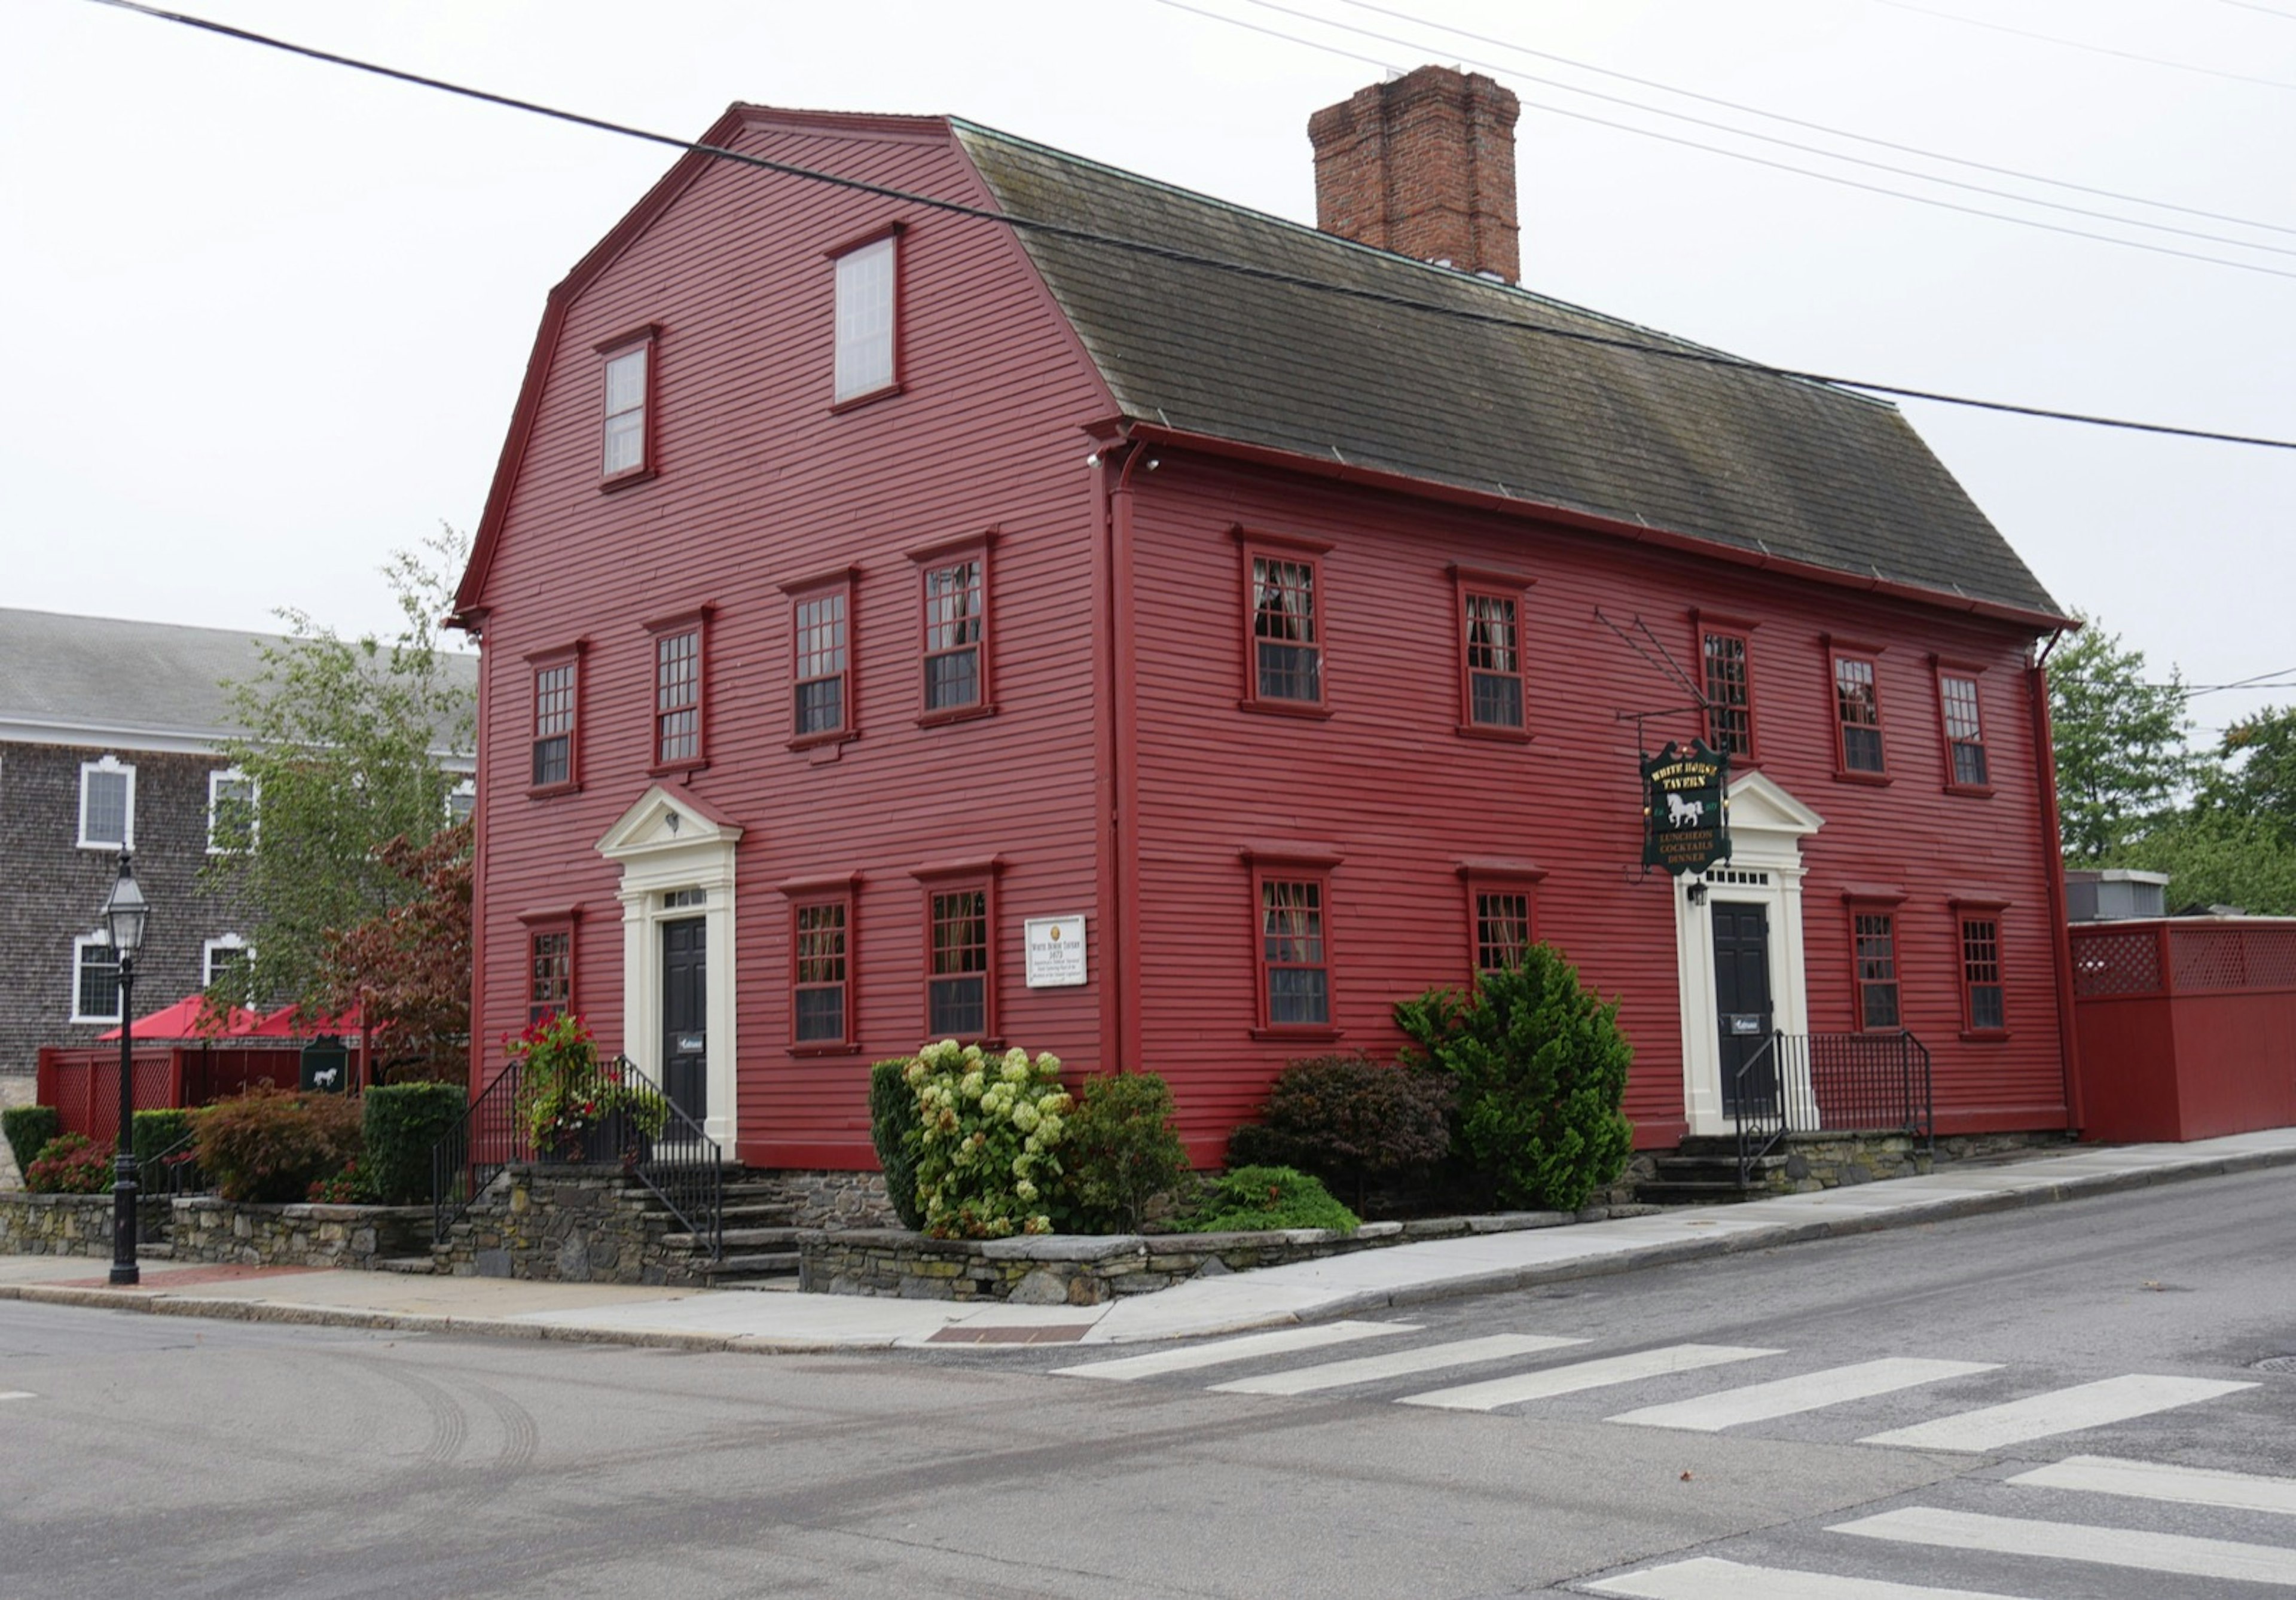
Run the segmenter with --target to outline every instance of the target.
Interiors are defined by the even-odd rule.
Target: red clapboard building
[[[1646,1148],[1720,1129],[1744,1035],[1913,1031],[1931,1052],[1939,1132],[2067,1128],[2066,978],[2039,644],[2069,624],[2060,609],[1895,410],[1517,288],[1511,94],[1488,79],[1430,67],[1315,118],[1322,231],[1259,215],[955,119],[732,108],[691,153],[551,292],[458,607],[482,643],[478,1011],[487,1041],[550,1009],[576,1009],[756,1167],[870,1168],[866,1063],[947,1035],[1054,1050],[1075,1071],[1155,1070],[1171,1081],[1191,1150],[1210,1163],[1289,1059],[1398,1045],[1390,1005],[1543,939],[1621,1008],[1636,1052],[1627,1105]],[[1731,751],[1733,857],[1701,875],[1644,871],[1640,754],[1702,735]]]

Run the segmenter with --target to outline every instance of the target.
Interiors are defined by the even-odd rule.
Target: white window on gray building
[[[470,821],[474,811],[476,793],[475,780],[465,777],[447,791],[445,801],[446,815],[450,825],[458,825]]]
[[[77,937],[74,941],[73,1005],[70,1021],[75,1023],[117,1023],[121,1021],[119,963],[106,936],[99,933]]]
[[[230,997],[233,1004],[249,1005],[250,991],[248,977],[254,956],[253,948],[238,934],[229,934],[203,941],[202,987],[212,991],[220,979],[238,975]]]
[[[107,754],[99,761],[82,764],[78,845],[82,848],[115,850],[134,846],[135,768]]]
[[[258,827],[257,781],[235,767],[209,772],[207,828],[207,849],[209,854],[237,853],[253,847]]]

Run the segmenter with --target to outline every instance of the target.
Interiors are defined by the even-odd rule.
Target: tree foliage
[[[2254,821],[2259,830],[2286,849],[2296,849],[2296,705],[2268,709],[2233,725],[2223,735],[2218,752],[2219,765],[2203,784],[2203,800],[2234,816]]]
[[[381,846],[375,858],[415,888],[414,896],[347,929],[330,929],[324,935],[318,974],[319,1014],[332,1015],[357,1007],[377,1039],[389,1081],[457,1080],[466,1073],[473,946],[473,855],[471,826],[466,822],[445,828],[418,846],[403,835]]]
[[[448,824],[447,796],[457,779],[443,764],[446,753],[472,749],[473,700],[438,631],[468,549],[463,536],[444,526],[421,550],[398,552],[384,570],[404,619],[396,638],[345,638],[300,609],[282,611],[291,636],[259,650],[260,665],[251,677],[226,686],[242,735],[224,744],[224,755],[253,782],[253,818],[242,848],[210,857],[207,872],[250,908],[254,957],[243,981],[258,1000],[291,999],[310,1013],[324,1013],[342,998],[342,972],[330,959],[340,938],[436,891],[412,861]]]
[[[2151,681],[2144,654],[2092,622],[2059,649],[2050,662],[2050,694],[2063,853],[2069,861],[2100,866],[2168,817],[2196,774],[2186,748],[2186,689],[2173,669],[2166,683]]]

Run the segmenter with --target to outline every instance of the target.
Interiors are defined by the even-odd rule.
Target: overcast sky
[[[1489,71],[1518,94],[1523,274],[1529,287],[1759,359],[1852,378],[2228,431],[2296,439],[2296,0],[1126,0],[1120,4],[523,0],[184,0],[196,15],[689,138],[734,99],[805,108],[953,113],[1242,204],[1313,222],[1308,116],[1395,68],[1439,61]],[[365,77],[82,0],[11,0],[0,12],[0,281],[8,290],[10,379],[0,386],[0,604],[257,629],[295,605],[349,632],[396,626],[379,565],[445,521],[468,529],[479,517],[546,291],[675,159],[663,149]],[[2054,593],[2202,685],[2296,669],[2296,452],[2164,439],[1906,403],[1912,421]],[[2011,193],[1975,193],[1682,120],[1660,110]],[[2196,699],[2204,730],[2296,691]],[[2152,244],[2150,252],[1964,213],[1972,208]],[[1923,203],[1716,153],[1723,149],[1942,203]],[[1774,114],[1771,119],[1590,72],[1596,67]],[[2205,234],[2202,238],[2040,207],[2041,199]],[[2058,182],[1939,162],[1939,155]]]

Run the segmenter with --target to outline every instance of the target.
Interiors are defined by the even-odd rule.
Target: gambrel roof
[[[1660,530],[1852,575],[2051,616],[2061,609],[1894,406],[1826,384],[1753,372],[1718,352],[1489,280],[1417,262],[964,123],[952,124],[960,143],[1007,213],[1177,251],[1154,254],[1027,227],[1016,233],[1130,420]],[[1242,273],[1178,259],[1178,255],[1242,265]]]

